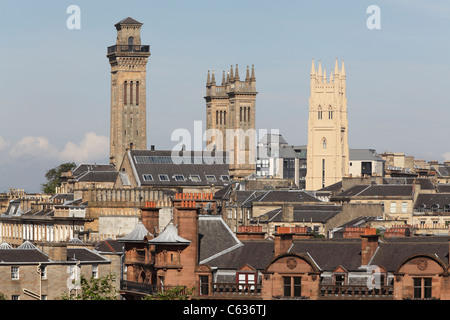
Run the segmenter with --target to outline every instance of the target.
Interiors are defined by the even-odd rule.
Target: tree
[[[117,291],[114,285],[117,277],[113,274],[108,274],[104,276],[99,278],[92,278],[88,279],[82,275],[80,279],[80,287],[81,285],[80,293],[74,296],[69,296],[65,294],[60,298],[63,300],[117,300],[118,298]]]
[[[183,286],[177,286],[172,288],[161,291],[153,295],[148,295],[141,299],[144,300],[188,300],[189,296],[193,294],[194,288],[190,289],[187,288]]]
[[[43,184],[41,184],[41,188],[43,192],[48,194],[52,194],[56,192],[56,187],[59,187],[61,184],[61,175],[63,172],[67,172],[72,170],[76,168],[76,164],[73,162],[67,162],[69,163],[64,163],[47,171],[45,175],[47,182]]]

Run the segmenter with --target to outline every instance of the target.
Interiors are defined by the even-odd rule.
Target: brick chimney
[[[290,232],[290,227],[278,227],[276,233],[274,233],[274,255],[277,256],[281,254],[287,253],[293,242],[294,237],[294,233]]]
[[[146,203],[145,201],[145,207],[141,208],[141,219],[143,224],[150,233],[156,236],[159,232],[159,212],[160,208],[156,206],[156,202],[151,201],[147,201]]]
[[[237,238],[240,240],[263,240],[265,239],[265,235],[266,233],[262,231],[262,226],[238,226],[238,230],[236,234]]]
[[[376,250],[378,246],[378,243],[379,235],[376,234],[376,229],[374,228],[366,227],[364,231],[364,234],[360,236],[361,238],[361,265],[368,265],[369,262]]]

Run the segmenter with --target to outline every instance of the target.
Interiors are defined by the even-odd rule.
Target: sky
[[[12,1],[0,0],[1,39],[0,62],[0,193],[14,187],[31,193],[39,192],[46,171],[64,162],[87,163],[108,163],[110,112],[110,67],[106,54],[107,47],[115,44],[116,32],[114,24],[129,16],[143,23],[141,34],[142,43],[150,45],[151,54],[147,67],[147,145],[170,150],[179,143],[171,139],[173,131],[181,128],[193,131],[195,121],[205,122],[206,115],[204,98],[207,72],[214,69],[217,75],[238,63],[242,79],[247,65],[254,65],[257,83],[256,114],[256,129],[279,130],[290,145],[306,145],[309,101],[311,61],[320,61],[328,74],[334,67],[335,59],[344,60],[346,73],[350,148],[370,148],[380,152],[401,152],[419,159],[444,161],[450,159],[450,108],[448,100],[450,67],[450,4],[447,0],[331,1],[202,0],[66,1]],[[79,7],[79,29],[69,28],[67,24],[74,12],[66,10],[73,4]],[[367,10],[372,4],[379,7],[379,17]],[[368,28],[368,21],[378,23],[379,29]]]

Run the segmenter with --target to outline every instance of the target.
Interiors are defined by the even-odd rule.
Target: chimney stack
[[[159,222],[159,212],[160,208],[156,206],[156,202],[152,201],[146,201],[145,203],[145,207],[141,208],[141,219],[142,223],[146,228],[149,232],[156,236],[158,234],[159,234],[160,229]]]
[[[294,220],[294,209],[292,204],[283,204],[282,209],[282,218],[283,222],[293,222]]]
[[[379,235],[376,234],[376,229],[374,228],[370,228],[369,226],[365,228],[364,233],[361,237],[361,265],[368,265],[369,262],[378,247],[378,243]]]

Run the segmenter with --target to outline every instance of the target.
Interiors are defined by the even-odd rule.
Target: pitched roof
[[[305,191],[295,190],[270,190],[265,192],[256,198],[252,200],[252,203],[259,202],[323,202]]]
[[[247,264],[258,270],[263,270],[274,257],[274,242],[270,240],[253,240],[251,241],[241,241],[242,246],[226,253],[211,260],[207,263],[209,266],[221,269],[238,269]]]
[[[224,186],[231,183],[229,175],[229,167],[226,163],[226,159],[222,159],[223,163],[216,163],[214,157],[204,157],[202,152],[187,152],[186,161],[182,163],[177,162],[182,159],[174,156],[170,150],[132,150],[128,152],[128,159],[130,159],[135,178],[140,185],[145,186],[208,186],[212,185],[219,186]],[[165,179],[161,179],[160,175],[166,175]]]
[[[81,174],[83,174],[87,172],[106,171],[112,172],[116,171],[115,167],[113,165],[109,164],[79,164],[73,171],[72,169],[72,173],[75,177]]]
[[[109,260],[94,251],[90,250],[86,248],[69,248],[68,246],[67,251],[67,260],[70,261],[91,262],[101,263],[102,262],[109,262]]]
[[[414,204],[414,208],[416,209],[425,204],[425,208],[430,208],[434,205],[438,205],[438,208],[443,209],[446,205],[450,206],[450,193],[436,193],[432,194],[424,193],[420,193],[417,197],[417,198]]]
[[[114,171],[88,171],[76,177],[75,180],[79,182],[87,181],[88,182],[115,182],[119,173]]]
[[[330,205],[295,205],[293,212],[294,213],[293,218],[294,222],[317,222],[324,223],[342,211],[342,206]],[[273,210],[262,215],[257,218],[266,217],[269,222],[283,222],[282,213],[282,208]]]
[[[351,188],[343,192],[336,195],[336,197],[355,197],[359,196],[363,197],[376,196],[412,196],[413,190],[412,185],[391,185],[385,184],[387,185],[358,185]]]
[[[133,25],[133,24],[142,25],[142,23],[130,17],[126,17],[128,18],[125,18],[116,24],[115,26],[127,24],[130,25],[130,24]]]
[[[369,161],[380,161],[384,162],[386,160],[383,160],[381,156],[378,155],[374,149],[349,149],[349,160],[352,161],[364,161],[362,160]]]
[[[95,250],[102,253],[122,253],[124,248],[124,244],[119,242],[116,240],[109,239],[100,242],[95,245]]]
[[[239,247],[243,245],[236,236],[226,224],[222,217],[218,216],[209,216],[201,215],[199,218],[199,263],[205,263],[212,259],[222,255]]]
[[[434,237],[420,237],[390,238],[384,238],[382,242],[379,243],[379,247],[372,258],[371,265],[381,266],[392,272],[396,271],[402,262],[409,257],[419,254],[427,254],[436,256],[445,263],[449,264],[449,238],[442,236],[436,236]]]
[[[291,253],[298,253],[307,254],[311,257],[321,270],[326,271],[333,271],[336,267],[341,266],[349,271],[358,269],[361,264],[361,239],[308,239],[306,240],[294,240],[293,245],[289,251]]]

